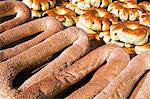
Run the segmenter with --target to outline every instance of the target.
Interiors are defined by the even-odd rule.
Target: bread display
[[[0,99],[149,99],[150,97],[150,67],[150,2],[145,0],[70,0],[0,0]]]

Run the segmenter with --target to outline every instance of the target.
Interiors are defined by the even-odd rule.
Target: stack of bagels
[[[53,99],[57,98],[76,99],[131,99],[150,99],[150,2],[146,1],[141,2],[134,0],[69,0],[71,1],[62,0],[0,0],[0,99]],[[93,41],[100,44],[97,44],[92,45]]]

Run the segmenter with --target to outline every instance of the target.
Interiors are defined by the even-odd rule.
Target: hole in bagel
[[[39,35],[41,32],[34,34],[30,36],[23,38],[13,43],[6,46],[2,47],[2,49],[10,48],[22,43],[26,41],[30,40],[35,37]]]
[[[16,17],[16,13],[15,15],[11,15],[3,17],[0,17],[0,23],[2,23],[12,19]]]

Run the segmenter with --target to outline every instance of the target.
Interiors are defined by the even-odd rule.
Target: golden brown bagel
[[[9,30],[4,32],[1,34],[0,35],[0,39],[4,38],[3,39],[3,41],[1,40],[2,42],[0,43],[1,47],[5,46],[11,43],[15,42],[20,39],[37,33],[42,32],[42,33],[31,39],[27,41],[10,48],[2,50],[0,50],[0,61],[3,61],[15,56],[24,51],[36,45],[52,35],[59,31],[63,29],[63,25],[58,20],[53,17],[47,17],[39,19],[38,19],[24,24]],[[2,43],[3,42],[5,43]]]
[[[126,22],[120,22],[111,26],[110,31],[110,36],[112,43],[115,42],[121,41],[122,42],[119,42],[123,44],[122,47],[124,46],[129,47],[130,47],[131,44],[136,45],[142,45],[147,43],[148,41],[148,39],[150,32],[149,28],[143,25],[142,25],[135,21],[130,21]],[[130,45],[128,46],[128,43]],[[127,44],[126,46],[125,43],[126,44]]]
[[[108,5],[108,4],[112,3],[112,0],[72,0],[72,3],[75,4],[79,3],[80,2],[84,2],[91,5],[95,7],[107,7]]]
[[[148,43],[147,43],[143,45],[139,46],[135,46],[135,49],[134,49],[137,54],[140,54],[145,52],[150,51],[150,42]]]
[[[62,22],[64,26],[68,27],[74,25],[75,24],[77,19],[76,18],[76,13],[73,11],[67,8],[60,6],[56,6],[58,7],[45,11],[43,14],[43,16],[47,14],[49,16],[53,16],[57,18],[58,20]]]
[[[139,4],[145,11],[149,12],[150,10],[150,2],[142,1],[144,2],[140,2]]]
[[[119,0],[117,1],[124,2],[128,2],[137,3],[137,0]]]
[[[110,82],[108,86],[101,91],[98,95],[96,95],[94,99],[106,99],[110,98],[113,99],[111,98],[120,99],[127,99],[130,94],[131,91],[135,84],[139,79],[146,71],[150,70],[150,51],[148,52],[146,52],[142,54],[135,56],[122,71],[114,80]],[[149,99],[150,97],[149,93],[149,89],[148,90],[144,89],[143,91],[143,88],[149,88],[149,86],[150,85],[146,83],[149,83],[149,76],[146,81],[145,83],[144,81],[144,83],[140,89],[142,90],[138,93],[140,94],[138,95],[136,95],[136,99]],[[146,93],[139,93],[142,91]]]
[[[146,13],[141,14],[139,18],[139,23],[145,25],[145,26],[149,26],[150,28],[150,12],[146,12]]]
[[[91,99],[96,95],[112,81],[116,76],[117,75],[123,70],[121,69],[124,69],[128,63],[130,59],[128,54],[122,49],[116,49],[118,50],[114,50],[109,56],[107,60],[107,63],[98,69],[94,74],[88,83],[83,86],[72,93],[66,98],[69,99],[76,99],[77,96],[78,98],[79,99]],[[100,52],[99,52],[97,53],[102,53]],[[90,59],[89,61],[91,61]]]
[[[117,21],[117,17],[115,17],[115,16],[104,9],[102,8],[90,8],[86,10],[85,9],[84,15],[83,13],[80,17],[79,15],[79,19],[76,25],[76,26],[81,28],[87,32],[89,34],[94,34],[98,33],[99,35],[99,32],[104,31],[105,31],[109,30],[111,25],[117,23],[118,19]]]
[[[118,17],[123,21],[126,21],[131,20],[132,21],[138,19],[139,15],[141,15],[143,11],[142,10],[140,6],[134,3],[128,2],[123,3],[118,1],[115,1],[109,5],[107,10],[109,11]]]
[[[44,11],[49,9],[55,7],[56,3],[56,0],[23,0],[23,4],[24,3],[31,9],[36,10],[40,10]]]
[[[0,33],[4,32],[5,31],[21,24],[27,22],[30,18],[30,12],[27,6],[26,6],[22,3],[18,1],[1,1],[0,4],[0,18],[12,15],[15,15],[16,13],[16,17],[12,19],[7,21],[0,24]]]
[[[12,58],[11,58],[6,61],[0,63],[0,97],[1,99],[16,98],[17,93],[18,95],[18,90],[15,89],[11,87],[12,81],[19,72],[24,70],[28,68],[29,69],[33,68],[37,63],[41,63],[42,61],[47,59],[50,56],[64,48],[68,46],[70,46],[66,49],[53,61],[52,62],[50,66],[53,64],[53,66],[56,68],[51,68],[57,71],[58,70],[63,70],[63,68],[65,68],[69,66],[75,61],[85,54],[87,52],[89,45],[88,38],[85,32],[82,30],[78,28],[74,27],[70,27],[53,35],[42,42],[36,45]],[[32,94],[29,94],[25,97],[20,97],[21,99],[25,98],[34,99],[34,98],[38,93],[34,95],[32,93],[33,91],[38,91],[40,90],[34,90],[30,92]],[[41,79],[39,76],[35,82],[39,79],[43,80],[43,76]],[[46,81],[45,83],[42,83],[47,86]],[[31,97],[27,97],[31,95],[32,95],[34,96]],[[34,89],[36,86],[36,84],[34,88],[34,85],[32,88]],[[44,92],[45,93],[44,89],[42,93]],[[34,84],[34,82],[31,83]]]

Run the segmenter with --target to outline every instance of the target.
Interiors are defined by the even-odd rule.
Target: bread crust
[[[102,99],[115,98],[124,99],[128,97],[131,91],[135,84],[139,79],[146,71],[150,69],[150,52],[145,52],[145,53],[135,56],[121,72],[113,81],[109,83],[109,85],[98,94],[94,99]],[[143,96],[146,96],[144,93]],[[147,83],[146,81],[145,83]]]
[[[118,17],[123,21],[130,21],[128,20],[133,21],[137,19],[138,19],[139,15],[141,15],[143,11],[141,7],[138,5],[134,3],[130,2],[124,2],[124,3],[117,1],[115,1],[109,5],[107,10],[109,11]]]
[[[0,18],[3,17],[11,15],[15,15],[16,13],[16,17],[12,19],[7,21],[0,24],[0,33],[1,33],[12,28],[17,26],[28,21],[29,20],[31,15],[30,16],[30,12],[27,6],[26,6],[22,3],[19,1],[1,1],[0,4]]]
[[[36,64],[48,59],[48,57],[59,51],[64,48],[72,44],[72,46],[71,46],[64,51],[62,53],[59,57],[54,63],[55,68],[62,69],[70,65],[75,61],[85,54],[88,50],[89,45],[88,38],[85,32],[82,30],[78,28],[74,27],[69,27],[71,28],[66,29],[55,34],[48,38],[42,42],[38,44],[10,59],[6,61],[0,63],[0,94],[1,98],[5,98],[11,97],[16,98],[17,93],[18,95],[18,90],[13,89],[11,85],[12,81],[19,72],[24,70],[25,69],[29,68],[33,68]],[[26,98],[28,97],[21,97],[21,99]],[[43,78],[44,77],[40,78],[43,79]],[[34,83],[33,81],[32,84]],[[40,90],[35,90],[38,91]],[[28,96],[30,95],[29,93]],[[56,65],[55,63],[56,61]],[[54,69],[53,67],[52,69]],[[38,78],[37,76],[36,78]],[[19,97],[18,99],[20,99]],[[33,99],[32,97],[31,99]],[[38,82],[38,79],[37,80]]]
[[[81,28],[87,32],[89,34],[95,34],[103,31],[107,31],[109,30],[111,25],[117,23],[118,20],[117,17],[116,17],[104,9],[102,8],[89,8],[87,9],[83,12],[85,13],[80,16],[79,15],[79,19],[76,25],[76,26]]]
[[[125,53],[123,49],[119,48],[115,50],[111,53],[106,61],[107,63],[98,69],[94,74],[89,82],[80,88],[75,91],[70,95],[67,97],[65,98],[68,99],[76,99],[77,96],[78,98],[79,99],[91,99],[107,86],[126,66],[128,63],[130,59],[128,54],[126,52]]]
[[[77,18],[76,17],[76,13],[73,11],[65,7],[60,6],[56,6],[58,7],[45,11],[43,14],[43,16],[46,14],[48,14],[48,16],[53,16],[57,18],[58,20],[62,22],[65,27],[73,26],[76,22]]]
[[[0,42],[1,47],[2,47],[15,42],[22,38],[24,38],[40,32],[43,32],[41,33],[35,37],[30,40],[24,42],[17,45],[13,47],[1,50],[0,51],[0,61],[3,61],[15,56],[24,51],[34,46],[43,41],[47,38],[54,34],[63,29],[63,25],[58,20],[53,17],[47,17],[39,19],[38,19],[24,24],[9,30],[4,32],[1,35],[0,33],[0,37],[1,43]],[[5,43],[2,43],[3,42]]]
[[[43,95],[43,96],[46,95],[50,97],[51,98],[56,95],[60,92],[67,88],[71,85],[74,84],[79,81],[84,77],[91,72],[96,69],[109,58],[110,54],[112,54],[114,50],[118,48],[118,46],[114,45],[106,45],[96,49],[88,54],[84,57],[79,60],[72,65],[68,67],[61,71],[55,72],[51,74],[51,73],[45,78],[36,83],[35,83],[31,86],[29,86],[25,88],[21,87],[23,88],[20,92],[18,96],[18,99],[23,97],[28,98],[36,98]],[[102,53],[99,53],[100,52]]]
[[[110,31],[110,36],[112,40],[113,41],[117,41],[119,40],[127,44],[142,45],[147,43],[148,41],[148,37],[150,33],[149,28],[143,25],[142,25],[135,21],[129,21],[127,22],[120,22],[111,26]]]

